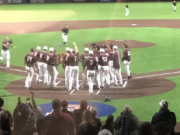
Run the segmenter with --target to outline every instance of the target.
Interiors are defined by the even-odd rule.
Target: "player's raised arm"
[[[77,46],[75,42],[73,42],[73,44],[75,48],[76,53],[79,52]]]

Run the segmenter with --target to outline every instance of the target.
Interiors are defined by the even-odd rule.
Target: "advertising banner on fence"
[[[116,0],[100,0],[100,2],[116,2]]]
[[[22,3],[22,0],[8,0],[8,3]]]

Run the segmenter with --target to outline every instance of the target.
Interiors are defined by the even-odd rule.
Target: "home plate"
[[[131,24],[132,26],[136,26],[138,24]]]

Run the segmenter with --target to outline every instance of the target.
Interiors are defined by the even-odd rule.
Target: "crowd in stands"
[[[1,97],[0,100],[0,135],[174,135],[174,129],[176,125],[176,118],[175,114],[168,109],[168,102],[163,99],[160,103],[160,110],[156,113],[154,115],[151,122],[140,123],[138,119],[132,111],[131,106],[125,105],[120,114],[116,119],[113,115],[108,115],[106,121],[103,125],[100,120],[97,116],[98,112],[96,108],[88,104],[86,100],[80,100],[80,109],[74,110],[74,113],[68,110],[68,102],[65,100],[61,101],[58,99],[54,99],[52,102],[52,106],[53,110],[48,114],[44,117],[40,107],[35,104],[34,95],[31,91],[31,101],[23,103],[20,97],[18,98],[18,102],[12,114],[8,111],[3,109],[4,105],[6,105]]]

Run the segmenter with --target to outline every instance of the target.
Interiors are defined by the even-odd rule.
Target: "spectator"
[[[80,103],[80,109],[75,109],[74,112],[76,120],[76,125],[77,133],[78,135],[79,128],[78,128],[80,123],[82,122],[82,115],[85,110],[87,110],[87,101],[85,100],[81,100]]]
[[[54,99],[52,102],[52,107],[53,109],[52,113],[48,114],[45,118],[43,126],[44,126],[43,132],[40,134],[45,135],[43,134],[48,135],[75,135],[76,131],[75,133],[75,126],[73,121],[70,115],[62,112],[60,109],[61,107],[61,101],[58,99]]]
[[[122,114],[121,112],[121,116],[118,116],[115,122],[115,129],[117,130],[117,134],[120,135],[118,134],[125,135],[136,135],[140,124],[139,125],[139,121],[138,119],[132,112],[132,110],[130,106],[129,105],[125,105]]]
[[[160,107],[160,111],[154,114],[154,117],[153,115],[151,123],[154,127],[155,124],[161,121],[163,121],[169,124],[170,126],[170,134],[173,135],[174,135],[174,129],[176,125],[176,117],[173,111],[172,113],[168,108],[168,102],[165,100],[163,100],[159,103]]]
[[[11,135],[11,130],[13,130],[13,121],[12,116],[9,111],[3,110],[4,102],[4,101],[1,97],[0,100],[0,134],[5,135]]]
[[[82,119],[82,123],[80,125],[79,131],[79,135],[97,135],[97,129],[95,123],[93,119],[90,111],[89,110],[85,110],[83,113]]]
[[[94,107],[92,107],[91,110],[92,117],[94,121],[96,124],[97,129],[97,133],[99,133],[100,129],[102,126],[101,122],[99,118],[97,118],[97,109]]]
[[[68,109],[68,102],[65,100],[62,101],[62,106],[61,111],[68,114],[72,117],[72,118],[75,123],[75,118],[74,113],[70,112]]]
[[[169,124],[167,122],[163,121],[161,121],[157,122],[153,127],[154,133],[154,135],[169,135],[170,133],[171,128]]]
[[[142,123],[138,131],[138,135],[153,135],[153,130],[152,125],[148,122],[144,122],[146,123]]]
[[[21,99],[19,96],[18,101],[18,103],[15,109],[14,110],[13,114],[14,122],[15,134],[26,135],[31,135],[37,132],[37,120],[38,120],[36,112],[31,108],[33,107],[31,105],[25,105],[27,104],[21,103]],[[30,106],[31,106],[30,108],[29,106]]]
[[[104,126],[102,126],[101,130],[98,135],[113,135],[114,133],[114,116],[112,115],[108,115],[107,118],[106,122]]]

